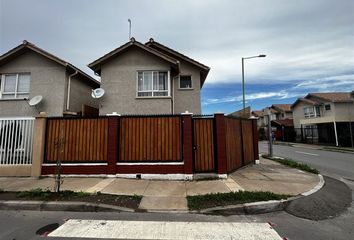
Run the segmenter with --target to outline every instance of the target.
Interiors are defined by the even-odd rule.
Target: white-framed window
[[[182,89],[192,89],[192,80],[190,75],[182,75],[178,78],[180,79],[179,84],[179,88]]]
[[[169,90],[170,86],[169,79],[169,72],[165,71],[138,71],[137,76],[137,97],[158,97],[169,96]]]
[[[308,107],[304,107],[304,114],[305,118],[310,118],[319,117],[321,116],[320,111],[320,107],[318,106],[312,106]]]
[[[1,99],[20,99],[27,98],[29,97],[30,87],[31,77],[29,73],[15,73],[13,74],[3,74],[1,75],[0,96]]]

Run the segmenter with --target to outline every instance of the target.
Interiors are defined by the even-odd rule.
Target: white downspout
[[[70,103],[70,99],[71,83],[71,78],[77,74],[78,73],[77,69],[73,74],[69,75],[68,80],[67,95],[66,110],[69,110]]]

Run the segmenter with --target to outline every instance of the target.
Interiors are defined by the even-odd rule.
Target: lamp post
[[[243,114],[245,110],[245,91],[244,76],[244,60],[247,59],[262,57],[266,57],[266,55],[262,54],[261,55],[248,57],[242,57],[242,84],[243,100]]]

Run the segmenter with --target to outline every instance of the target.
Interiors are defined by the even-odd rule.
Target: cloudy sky
[[[111,50],[128,41],[128,18],[132,19],[132,34],[138,41],[146,42],[150,37],[211,67],[210,73],[202,91],[202,101],[203,113],[211,113],[216,111],[231,112],[242,108],[241,67],[241,58],[265,53],[267,58],[246,59],[245,66],[246,95],[247,103],[254,110],[262,108],[273,103],[290,103],[309,92],[346,91],[354,90],[354,0],[249,0],[245,1],[201,0],[186,1],[178,0],[135,0],[124,1],[114,0],[63,0],[59,1],[29,0],[25,1],[11,0],[0,0],[0,55],[18,45],[25,39],[70,62],[92,75],[92,72],[86,65]]]

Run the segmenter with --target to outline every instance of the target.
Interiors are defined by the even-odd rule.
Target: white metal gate
[[[33,132],[34,118],[0,118],[0,165],[13,165],[28,164],[32,164],[33,137]]]

